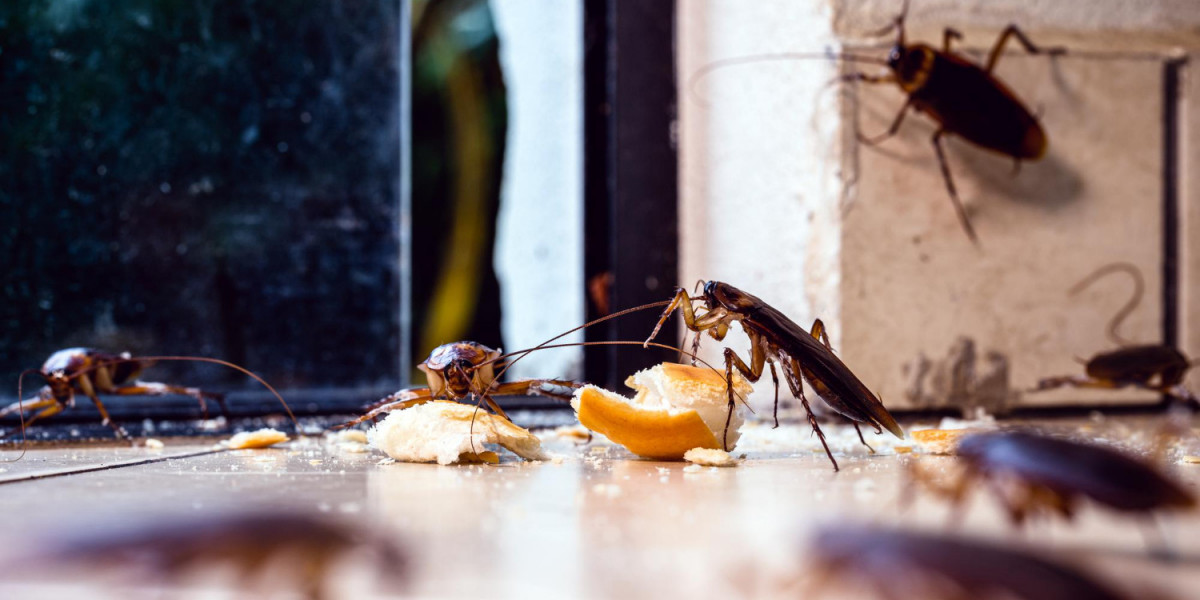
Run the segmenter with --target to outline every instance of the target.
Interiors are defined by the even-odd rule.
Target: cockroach
[[[207,415],[207,400],[214,400],[220,405],[224,414],[228,414],[223,395],[194,388],[161,383],[141,381],[137,379],[143,371],[159,361],[190,361],[214,363],[237,370],[253,378],[274,394],[295,424],[295,418],[287,404],[267,382],[244,368],[222,360],[204,357],[164,356],[136,357],[127,352],[115,354],[87,348],[71,348],[54,352],[39,369],[31,369],[22,373],[18,385],[18,401],[0,410],[0,417],[16,412],[22,414],[22,429],[40,419],[53,416],[74,405],[76,392],[84,394],[96,405],[104,424],[111,426],[119,438],[129,437],[122,427],[113,421],[99,398],[101,394],[122,396],[179,394],[194,397]],[[26,374],[38,375],[46,381],[36,399],[27,400],[21,399],[22,380]],[[37,411],[28,420],[24,419],[24,409]]]
[[[680,350],[670,346],[629,341],[609,341],[551,344],[556,340],[589,326],[647,308],[662,306],[668,302],[658,302],[627,309],[605,316],[571,329],[533,347],[506,354],[473,341],[452,342],[435,348],[427,359],[417,367],[426,375],[427,386],[401,390],[364,408],[365,414],[351,421],[332,427],[338,429],[353,426],[378,417],[386,413],[440,399],[464,402],[473,399],[505,419],[509,417],[492,397],[508,395],[538,395],[569,402],[572,395],[556,391],[552,388],[577,389],[583,387],[583,383],[561,379],[528,379],[502,383],[499,379],[507,369],[526,356],[539,350],[592,345],[648,345],[671,350]]]
[[[859,525],[841,525],[820,530],[809,544],[814,573],[812,587],[823,587],[834,581],[853,589],[870,588],[881,598],[943,598],[955,600],[965,598],[1006,598],[1028,600],[1120,600],[1127,596],[1077,569],[1025,551],[961,538]]]
[[[439,399],[444,399],[462,402],[472,397],[483,403],[498,415],[507,419],[507,415],[492,396],[509,395],[540,395],[569,401],[571,395],[553,391],[552,387],[576,389],[584,385],[573,381],[554,379],[531,379],[500,383],[496,379],[497,362],[505,357],[502,352],[473,341],[461,341],[438,346],[418,367],[426,376],[427,386],[400,390],[365,408],[366,414],[334,428],[349,427],[378,417],[383,414]]]
[[[1182,383],[1192,364],[1188,357],[1175,347],[1161,344],[1134,345],[1117,333],[1120,323],[1139,305],[1144,289],[1144,283],[1140,270],[1132,264],[1119,262],[1103,266],[1073,286],[1068,293],[1073,296],[1108,274],[1122,272],[1129,274],[1134,283],[1134,289],[1130,299],[1113,317],[1108,326],[1108,335],[1115,344],[1122,347],[1116,350],[1098,353],[1084,362],[1085,376],[1057,376],[1040,379],[1033,392],[1064,387],[1116,389],[1130,387],[1151,390],[1194,405],[1198,399]]]
[[[1018,167],[1022,160],[1034,161],[1044,157],[1048,144],[1046,134],[1030,110],[993,72],[1006,44],[1014,37],[1028,53],[1056,55],[1066,53],[1063,48],[1042,48],[1036,45],[1013,23],[1005,28],[992,47],[986,63],[982,67],[951,50],[951,42],[963,38],[956,29],[944,28],[942,49],[922,43],[906,44],[904,22],[909,8],[906,0],[902,12],[880,35],[896,30],[897,38],[887,57],[887,74],[852,73],[844,80],[871,83],[895,83],[908,97],[886,132],[871,138],[855,132],[861,144],[874,145],[896,134],[910,109],[923,113],[937,124],[932,141],[944,181],[962,228],[973,243],[978,244],[978,237],[961,202],[944,153],[942,137],[955,135],[979,147],[1013,159]]]
[[[147,581],[185,583],[198,573],[211,573],[217,566],[231,569],[231,587],[246,591],[266,591],[261,589],[272,584],[272,597],[284,590],[310,599],[328,598],[334,590],[341,588],[332,577],[334,566],[345,556],[368,557],[388,581],[402,586],[408,582],[409,552],[380,532],[354,528],[350,524],[304,513],[249,511],[186,516],[106,519],[100,526],[93,522],[58,531],[42,532],[32,547],[4,565],[9,572],[83,567],[116,572],[124,576],[143,575]],[[288,574],[289,582],[263,581],[263,574],[273,565],[281,565],[280,575]]]
[[[963,506],[969,486],[976,482],[986,483],[997,495],[1014,525],[1021,525],[1031,513],[1045,512],[1072,519],[1079,499],[1086,498],[1117,511],[1145,514],[1161,510],[1195,508],[1196,500],[1194,494],[1152,466],[1121,451],[1098,445],[1016,430],[974,434],[965,437],[958,443],[956,453],[964,467],[956,480],[948,483],[938,482],[913,464],[914,481],[939,495],[947,497],[957,509]]]
[[[878,434],[884,428],[902,440],[905,434],[883,404],[833,352],[822,321],[818,318],[807,332],[779,311],[752,295],[723,282],[709,281],[704,283],[703,296],[692,299],[684,288],[678,288],[646,342],[651,342],[675,309],[679,310],[688,329],[696,333],[692,355],[696,353],[701,333],[706,332],[717,341],[724,340],[731,322],[738,321],[750,340],[750,362],[749,366],[730,348],[724,348],[725,374],[729,396],[729,411],[722,443],[726,451],[728,427],[735,405],[732,383],[732,371],[735,367],[747,380],[757,383],[768,363],[775,386],[775,409],[777,415],[779,379],[775,368],[778,363],[793,395],[803,404],[813,431],[817,434],[836,472],[838,467],[803,391],[802,380],[806,381],[829,407],[852,422],[862,443],[868,447],[859,427],[860,423],[872,426]],[[699,314],[692,304],[703,300],[705,311]]]

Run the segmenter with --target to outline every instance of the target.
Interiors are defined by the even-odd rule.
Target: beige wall
[[[868,134],[883,131],[905,99],[896,87],[830,85],[838,67],[825,60],[771,61],[720,68],[693,82],[696,71],[721,58],[794,51],[820,52],[840,42],[855,48],[888,41],[863,37],[893,19],[900,2],[864,1],[820,3],[682,0],[680,15],[682,282],[717,278],[756,293],[803,325],[824,317],[839,355],[891,406],[944,402],[952,369],[974,368],[987,396],[1025,404],[1146,401],[1155,396],[1133,392],[1017,394],[1043,376],[1081,372],[1075,359],[1113,348],[1104,333],[1106,321],[1127,297],[1129,281],[1115,276],[1068,300],[1065,290],[1096,267],[1120,259],[1142,267],[1148,295],[1122,328],[1128,338],[1148,343],[1162,340],[1163,62],[1200,50],[1200,2],[912,1],[908,38],[940,45],[942,27],[953,26],[966,35],[960,47],[977,61],[1008,22],[1018,22],[1038,43],[1067,45],[1072,53],[1055,59],[1026,55],[1014,43],[995,73],[1039,116],[1051,142],[1047,156],[1012,175],[1012,161],[952,138],[946,145],[950,168],[983,243],[972,247],[957,223],[931,146],[932,122],[911,113],[899,135],[872,149],[853,142],[854,121]],[[1191,232],[1200,221],[1200,193],[1187,175],[1200,130],[1192,121],[1200,88],[1184,67],[1180,163],[1183,170],[1181,340],[1188,354],[1200,357],[1200,309],[1191,309],[1199,275],[1200,236]],[[744,353],[745,340],[730,343]]]

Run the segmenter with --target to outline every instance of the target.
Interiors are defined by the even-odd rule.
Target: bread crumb
[[[913,447],[909,446],[894,446],[894,450],[896,454],[907,454],[913,452]]]
[[[288,436],[284,433],[270,427],[251,432],[242,432],[235,435],[231,438],[221,443],[222,446],[231,449],[250,449],[265,448],[289,440]]]
[[[1192,455],[1184,455],[1179,462],[1183,464],[1200,464],[1200,456]]]
[[[343,430],[327,435],[335,442],[340,444],[355,443],[367,444],[368,440],[366,432],[361,430]]]
[[[700,465],[715,467],[728,467],[735,466],[739,461],[723,450],[718,449],[698,448],[694,448],[685,452],[683,457],[686,461]]]
[[[155,450],[163,449],[165,445],[162,441],[153,438],[149,438],[145,440],[145,448]]]
[[[686,474],[698,473],[698,472],[702,471],[703,467],[698,464],[691,464],[681,469]]]

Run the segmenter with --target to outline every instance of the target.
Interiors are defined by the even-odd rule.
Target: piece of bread
[[[445,465],[462,462],[499,462],[498,454],[487,449],[488,444],[499,445],[526,459],[533,460],[546,459],[539,439],[527,430],[473,405],[447,401],[433,401],[401,410],[392,411],[383,421],[367,432],[369,443],[399,462],[434,462]]]
[[[964,435],[981,432],[981,429],[973,428],[965,429],[928,429],[911,431],[910,435],[916,447],[925,454],[953,455],[956,451],[957,444]]]
[[[283,432],[270,428],[265,428],[250,432],[242,432],[235,435],[221,444],[230,449],[254,449],[265,448],[279,443],[288,441],[288,436]]]
[[[687,451],[694,448],[720,449],[728,415],[728,397],[724,375],[709,369],[671,363],[664,363],[634,374],[626,380],[626,385],[638,391],[633,399],[590,385],[577,390],[572,402],[581,423],[587,428],[602,434],[640,456],[662,460],[680,460]],[[730,421],[726,440],[731,450],[739,438],[738,430],[744,421],[736,408]],[[752,391],[752,386],[735,371],[733,378],[734,396],[744,398]]]

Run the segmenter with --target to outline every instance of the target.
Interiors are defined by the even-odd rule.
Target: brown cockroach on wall
[[[129,437],[123,428],[112,420],[99,398],[100,394],[122,396],[145,395],[151,396],[177,394],[190,396],[198,400],[207,416],[207,400],[215,400],[227,414],[223,395],[190,387],[143,381],[136,379],[143,371],[159,361],[186,361],[214,363],[237,370],[253,378],[267,388],[281,403],[293,423],[297,422],[290,408],[274,388],[263,379],[244,368],[222,360],[204,357],[172,356],[134,356],[129,353],[115,354],[87,348],[71,348],[54,352],[39,369],[30,369],[21,373],[18,383],[18,401],[0,410],[0,417],[16,412],[21,415],[21,430],[23,435],[26,426],[40,419],[53,416],[74,405],[76,393],[83,393],[96,405],[104,424],[109,425],[120,439]],[[47,383],[40,390],[37,398],[27,401],[21,397],[24,376],[30,374],[39,376]],[[27,421],[23,415],[26,409],[37,411]]]
[[[803,391],[802,381],[807,381],[815,392],[835,411],[852,422],[863,444],[870,448],[863,439],[859,423],[872,426],[878,434],[884,429],[903,440],[904,432],[882,403],[833,352],[821,320],[817,318],[810,332],[806,331],[777,310],[756,297],[725,283],[709,281],[704,283],[703,296],[692,299],[684,288],[679,287],[647,341],[652,340],[673,312],[679,310],[688,329],[696,334],[692,355],[696,353],[701,334],[705,332],[718,341],[723,340],[732,322],[737,321],[751,341],[749,366],[730,348],[724,348],[725,374],[729,396],[729,413],[722,445],[727,450],[728,424],[735,406],[732,384],[732,371],[735,367],[748,381],[758,382],[768,364],[775,384],[775,405],[777,410],[779,380],[776,370],[777,362],[792,393],[804,406],[812,429],[818,436],[836,472],[838,467]],[[692,303],[703,301],[705,313],[698,312]]]
[[[717,68],[760,61],[829,58],[847,62],[880,64],[888,70],[882,74],[852,73],[839,78],[850,83],[895,84],[906,94],[906,101],[884,133],[868,137],[855,129],[857,141],[869,146],[877,144],[897,134],[910,109],[924,114],[936,124],[932,142],[944,182],[962,228],[972,242],[978,244],[979,240],[959,196],[945,156],[942,140],[947,136],[957,136],[976,146],[1013,159],[1018,166],[1021,161],[1036,161],[1045,155],[1048,143],[1046,134],[1037,119],[1016,94],[993,73],[1008,40],[1015,38],[1028,53],[1060,55],[1066,52],[1063,48],[1040,48],[1013,23],[1005,28],[995,42],[983,67],[951,49],[952,40],[962,40],[962,34],[953,28],[944,28],[942,49],[923,43],[907,43],[904,26],[910,2],[905,0],[902,10],[890,25],[873,35],[882,36],[895,30],[897,37],[885,60],[849,53],[782,53],[720,60],[705,66],[690,77],[692,83]]]
[[[1045,512],[1072,519],[1080,499],[1086,498],[1117,511],[1145,514],[1160,510],[1195,508],[1196,499],[1193,493],[1152,466],[1123,452],[1107,447],[1023,431],[1002,431],[970,435],[959,441],[955,453],[963,468],[957,478],[949,482],[940,482],[912,463],[913,481],[941,496],[948,498],[957,510],[963,507],[972,484],[984,483],[995,492],[1014,525],[1021,525],[1029,515]]]
[[[972,242],[978,243],[978,237],[961,202],[944,153],[942,138],[948,135],[957,136],[979,147],[1013,159],[1017,166],[1024,160],[1034,161],[1044,157],[1048,144],[1046,134],[1030,110],[993,72],[1006,44],[1014,37],[1028,53],[1058,55],[1066,53],[1062,48],[1044,49],[1036,45],[1013,23],[1006,27],[997,39],[982,68],[951,49],[952,40],[962,40],[962,34],[953,28],[944,28],[942,49],[922,43],[906,43],[904,24],[910,2],[906,0],[901,13],[880,35],[895,30],[897,38],[887,57],[888,73],[881,75],[854,73],[844,77],[847,81],[896,84],[908,97],[886,132],[871,138],[855,132],[861,144],[874,145],[896,134],[910,109],[925,114],[937,124],[932,141],[943,179],[961,225]]]
[[[1192,365],[1187,356],[1175,347],[1162,344],[1132,344],[1118,333],[1119,325],[1139,304],[1144,292],[1144,283],[1140,269],[1129,263],[1119,262],[1103,266],[1073,286],[1068,292],[1072,297],[1107,275],[1115,273],[1126,273],[1133,279],[1134,287],[1131,297],[1110,321],[1107,332],[1110,340],[1121,348],[1096,354],[1084,362],[1085,376],[1055,376],[1041,379],[1033,391],[1040,391],[1062,387],[1117,389],[1127,387],[1134,387],[1158,392],[1181,401],[1196,404],[1197,398],[1182,383]]]
[[[811,562],[814,573],[809,590],[817,591],[834,582],[847,591],[868,588],[882,598],[913,598],[958,600],[965,598],[1007,598],[1027,600],[1061,600],[1066,598],[1096,600],[1123,600],[1125,595],[1079,570],[1024,551],[961,538],[859,525],[842,525],[821,528],[809,543]],[[806,594],[810,598],[821,598],[822,594]]]

